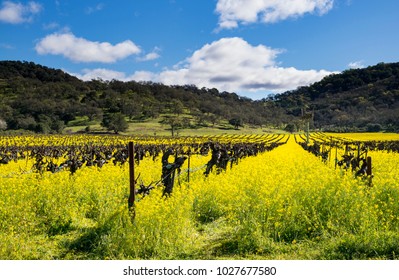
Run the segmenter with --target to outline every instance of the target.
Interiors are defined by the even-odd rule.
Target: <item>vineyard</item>
[[[399,138],[397,134],[347,134],[313,133],[309,135],[295,134],[232,135],[170,138],[164,137],[137,137],[102,135],[2,136],[0,141],[0,259],[399,259]],[[134,150],[129,150],[129,143],[133,143]],[[132,181],[134,187],[132,200]]]

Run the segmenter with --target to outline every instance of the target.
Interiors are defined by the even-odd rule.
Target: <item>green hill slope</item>
[[[131,123],[146,123],[157,127],[161,121],[166,127],[183,129],[211,127],[219,127],[224,129],[239,128],[243,126],[284,128],[288,124],[294,124],[299,128],[304,125],[303,115],[312,115],[311,126],[318,129],[335,130],[383,130],[397,131],[399,127],[399,63],[382,63],[367,68],[347,70],[339,74],[331,75],[314,84],[256,101],[227,92],[220,92],[214,88],[198,88],[194,85],[185,85],[167,86],[159,83],[131,81],[127,82],[94,80],[85,82],[58,69],[52,69],[32,62],[10,61],[0,61],[0,129],[19,130],[27,130],[42,133],[58,132],[65,131],[65,127],[76,126],[69,131],[75,131],[90,126],[99,130],[102,124],[112,131],[122,131],[109,125],[110,120],[117,119]],[[133,133],[134,129],[128,125],[127,130]]]
[[[308,113],[313,113],[313,118],[314,126],[319,128],[340,129],[350,128],[377,129],[378,127],[390,130],[397,130],[399,126],[399,63],[380,63],[380,64],[362,69],[357,69],[347,70],[339,74],[331,75],[312,85],[278,95],[273,98],[273,102],[277,104],[289,114],[295,116],[301,116],[304,111]]]

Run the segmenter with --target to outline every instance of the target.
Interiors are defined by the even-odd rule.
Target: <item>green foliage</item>
[[[105,114],[101,125],[108,129],[106,130],[111,130],[115,133],[123,132],[127,130],[128,128],[128,124],[126,120],[124,115],[120,113],[113,113],[109,114]]]
[[[297,131],[297,126],[295,124],[291,123],[289,124],[287,124],[284,129],[284,130],[288,132],[293,133]]]
[[[295,90],[286,92],[265,100],[273,102],[282,108],[289,114],[300,118],[303,108],[310,108],[314,113],[314,125],[318,128],[325,128],[338,131],[346,127],[351,127],[358,130],[368,130],[368,123],[379,123],[382,129],[399,130],[399,125],[397,119],[399,119],[399,63],[382,63],[362,69],[355,69],[343,71],[342,73],[330,75],[320,81],[309,86],[299,88]]]
[[[238,128],[243,126],[242,119],[238,117],[234,117],[236,118],[233,118],[229,120],[229,125],[230,123],[233,127],[234,126],[235,129],[240,129]]]
[[[376,232],[366,236],[348,235],[344,236],[336,241],[326,246],[325,253],[328,259],[337,260],[335,259],[346,260],[371,259],[388,259],[392,260],[398,258],[399,250],[397,245],[399,241],[399,234],[396,232]]]
[[[383,130],[383,129],[381,124],[377,124],[373,123],[375,124],[368,124],[367,127],[367,132],[379,132]]]
[[[170,128],[172,137],[173,136],[175,136],[175,132],[179,129],[181,129],[186,128],[190,126],[190,119],[186,117],[179,116],[175,116],[165,115],[160,122],[161,124],[168,125]]]
[[[346,70],[339,74],[330,75],[319,82],[280,94],[270,96],[264,99],[255,101],[227,92],[220,92],[216,89],[198,88],[194,85],[185,85],[167,86],[159,83],[130,81],[128,82],[95,80],[84,82],[60,70],[53,69],[30,62],[10,61],[0,61],[0,118],[6,122],[9,130],[28,130],[43,133],[59,132],[62,126],[60,120],[66,126],[74,124],[74,120],[85,117],[92,121],[101,121],[105,114],[121,113],[131,120],[139,120],[154,119],[166,114],[173,114],[177,115],[188,114],[196,118],[199,125],[215,124],[223,120],[235,120],[232,125],[237,129],[242,125],[260,126],[267,125],[282,128],[289,123],[299,121],[304,109],[313,111],[314,116],[312,123],[315,128],[341,131],[347,128],[366,131],[370,129],[369,124],[380,124],[382,130],[399,131],[399,63],[383,63],[363,69]],[[40,115],[46,115],[51,121],[42,122]]]
[[[45,133],[57,131],[59,129],[52,129],[52,124],[40,121],[39,116],[44,114],[54,122],[61,121],[66,125],[73,125],[75,119],[86,117],[90,120],[101,120],[105,114],[122,113],[131,120],[144,120],[150,118],[157,118],[162,114],[173,114],[178,115],[186,114],[197,115],[201,114],[210,118],[209,121],[214,125],[219,119],[230,119],[233,111],[241,119],[242,123],[264,123],[266,114],[263,105],[248,99],[242,98],[233,93],[221,92],[215,89],[199,88],[193,85],[171,86],[149,82],[131,82],[93,80],[84,82],[59,70],[52,69],[30,62],[8,61],[0,61],[0,117],[9,124],[8,129],[18,130],[22,129]]]

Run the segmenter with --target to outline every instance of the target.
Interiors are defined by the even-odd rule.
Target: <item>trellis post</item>
[[[369,179],[369,185],[371,188],[372,184],[372,159],[369,155],[366,160],[367,168],[366,173]]]
[[[335,148],[335,170],[337,168],[338,160],[338,145],[336,142],[335,146],[336,150]]]
[[[189,150],[188,153],[188,173],[187,178],[189,184],[190,181],[190,162],[191,154],[191,150]]]
[[[130,191],[128,200],[128,204],[129,210],[133,212],[134,213],[135,190],[134,163],[134,146],[133,142],[129,142],[128,145],[129,165],[129,171],[130,187]]]

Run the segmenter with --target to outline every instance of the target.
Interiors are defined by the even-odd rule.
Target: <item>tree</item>
[[[132,100],[126,100],[122,106],[122,112],[128,116],[131,121],[134,117],[142,115],[141,114],[141,108],[140,104],[137,103]]]
[[[297,127],[294,123],[291,123],[287,124],[285,128],[283,129],[288,132],[293,133],[297,131]]]
[[[220,117],[218,115],[212,114],[208,114],[210,115],[207,115],[205,119],[208,121],[212,124],[212,127],[214,127],[216,123],[220,120]]]
[[[369,132],[379,132],[383,130],[381,129],[383,129],[381,124],[377,123],[371,123],[366,125],[368,126],[366,128],[368,133]]]
[[[239,129],[240,125],[241,127],[243,126],[241,118],[233,118],[229,120],[229,124],[233,125],[235,129]]]
[[[178,128],[182,127],[183,123],[183,121],[180,117],[172,116],[165,116],[160,123],[169,125],[171,129],[172,137],[174,136],[175,132]]]
[[[183,103],[179,100],[172,100],[171,107],[172,105],[172,113],[177,114],[175,115],[179,115],[183,113],[184,111],[184,107]]]
[[[111,113],[113,114],[108,114],[104,115],[103,120],[101,125],[106,128],[110,131],[112,130],[116,135],[120,132],[126,131],[129,127],[124,115],[121,113]]]

